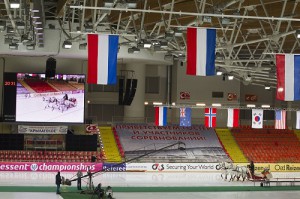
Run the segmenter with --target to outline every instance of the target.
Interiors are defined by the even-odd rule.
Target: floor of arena
[[[254,188],[254,182],[231,182],[225,181],[220,177],[221,173],[213,173],[191,172],[182,173],[136,172],[115,172],[113,173],[99,173],[94,176],[93,180],[94,186],[101,182],[103,187],[110,186],[114,189],[113,197],[117,199],[149,199],[158,198],[171,199],[194,198],[205,198],[209,199],[224,198],[236,198],[249,199],[257,196],[259,198],[272,198],[273,199],[286,198],[292,199],[300,197],[300,184],[292,189],[285,185],[281,187],[259,187],[258,182]],[[56,188],[54,182],[56,173],[46,172],[48,173],[36,172],[0,172],[0,198],[11,199],[36,199],[40,198],[47,199],[60,199],[63,198],[55,193]],[[272,174],[274,178],[300,178],[300,173],[295,172],[283,173],[276,172]],[[62,186],[62,192],[66,192],[69,190],[76,190],[76,182],[72,182],[71,187],[67,186]],[[62,173],[60,175],[68,179],[74,179],[75,173]],[[83,189],[87,189],[87,179],[83,179],[82,184]]]

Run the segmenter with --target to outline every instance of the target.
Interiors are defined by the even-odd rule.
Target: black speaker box
[[[123,102],[124,105],[131,105],[132,102],[134,98],[136,92],[137,84],[137,79],[127,79],[126,86],[126,90]]]
[[[45,75],[46,73],[46,78],[51,78],[55,77],[56,71],[56,59],[52,58],[48,58],[46,62],[46,70]]]
[[[118,103],[119,105],[123,105],[123,101],[124,87],[124,79],[119,79],[119,94]]]

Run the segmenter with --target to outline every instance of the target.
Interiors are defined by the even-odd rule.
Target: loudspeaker
[[[51,57],[47,59],[46,64],[46,70],[45,75],[46,73],[46,78],[51,78],[55,77],[56,69],[56,59],[55,59]]]
[[[126,90],[123,102],[124,105],[131,105],[132,102],[136,92],[137,84],[137,79],[127,79],[126,86]]]
[[[132,102],[136,92],[137,84],[137,79],[127,79],[126,81],[126,85],[124,85],[125,81],[124,79],[119,79],[119,105],[131,105]],[[125,93],[124,95],[124,89],[126,86]]]
[[[123,101],[124,87],[124,79],[122,78],[120,79],[119,80],[119,96],[118,100],[119,98],[118,103],[119,105],[123,105]]]

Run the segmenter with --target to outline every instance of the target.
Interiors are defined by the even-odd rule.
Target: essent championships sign
[[[31,172],[55,172],[59,171],[64,172],[76,172],[79,170],[84,171],[91,170],[91,172],[99,171],[102,170],[102,163],[92,164],[94,163],[73,163],[53,162],[4,162],[0,162],[0,171],[22,171]]]
[[[27,134],[67,134],[68,127],[66,126],[36,126],[22,125],[18,125],[18,133]]]

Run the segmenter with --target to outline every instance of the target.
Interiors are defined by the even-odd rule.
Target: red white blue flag
[[[89,34],[88,37],[88,76],[87,83],[92,84],[104,84],[102,85],[116,84],[117,78],[117,59],[119,35],[107,35]]]
[[[279,100],[287,101],[291,101],[300,100],[300,55],[288,54],[278,54],[276,56],[277,78],[277,91],[276,98]]]
[[[184,108],[180,108],[180,126],[191,126],[191,110],[192,112],[191,108],[185,107]]]
[[[155,125],[158,126],[166,126],[167,124],[167,107],[155,107]]]
[[[275,129],[286,129],[286,110],[275,110]]]
[[[204,76],[211,76],[215,75],[215,58],[216,36],[216,29],[194,28],[187,28],[187,69],[186,73],[189,75]]]
[[[216,127],[216,108],[205,108],[205,126],[208,127]]]

